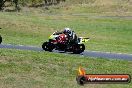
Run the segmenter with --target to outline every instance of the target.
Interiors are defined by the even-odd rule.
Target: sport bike
[[[85,47],[84,43],[88,41],[90,38],[81,37],[77,38],[77,41],[70,43],[72,42],[69,42],[67,35],[63,34],[57,34],[53,33],[49,38],[49,40],[43,43],[42,46],[43,50],[47,51],[52,52],[52,50],[55,50],[67,52],[73,52],[75,54],[79,54],[83,52],[84,52],[85,48]]]

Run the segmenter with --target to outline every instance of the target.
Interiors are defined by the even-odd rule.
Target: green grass
[[[86,57],[73,55],[63,54],[54,53],[42,52],[31,51],[27,51],[4,49],[0,49],[0,87],[3,88],[29,88],[76,88],[80,88],[80,87],[76,82],[76,78],[78,70],[78,67],[81,66],[85,69],[88,74],[128,74],[132,75],[132,61],[118,60],[111,59],[95,58]],[[123,84],[125,85],[119,84],[92,84],[84,85],[84,88],[90,87],[91,88],[131,88],[132,84],[131,83],[129,84]]]
[[[104,17],[100,17],[96,14],[78,15],[53,15],[49,14],[49,15],[41,13],[40,14],[39,11],[37,13],[33,12],[25,12],[15,13],[17,12],[12,13],[4,12],[5,13],[0,13],[0,27],[2,28],[0,31],[0,32],[3,37],[3,43],[17,44],[26,45],[41,46],[43,42],[47,40],[50,35],[51,34],[55,31],[57,30],[61,30],[65,27],[69,27],[73,29],[77,34],[79,36],[89,37],[92,39],[87,43],[86,44],[87,48],[86,49],[90,50],[105,51],[109,52],[128,53],[132,53],[132,27],[132,22],[131,18],[116,18]]]

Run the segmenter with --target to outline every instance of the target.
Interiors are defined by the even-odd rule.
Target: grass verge
[[[3,88],[24,88],[51,88],[80,88],[79,84],[78,86],[75,79],[76,77],[78,68],[80,65],[84,67],[87,72],[87,73],[92,74],[119,74],[117,73],[124,74],[128,74],[132,75],[132,61],[116,60],[112,59],[96,58],[87,57],[72,55],[64,54],[52,53],[44,52],[26,51],[16,50],[4,49],[0,49],[0,87]],[[131,82],[130,84],[105,84],[93,84],[85,85],[84,88],[90,87],[91,88],[131,88],[132,86]]]

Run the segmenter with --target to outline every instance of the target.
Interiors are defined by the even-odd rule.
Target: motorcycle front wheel
[[[44,42],[42,45],[43,50],[47,51],[52,52],[53,48],[54,50],[54,45],[52,43],[48,42]]]

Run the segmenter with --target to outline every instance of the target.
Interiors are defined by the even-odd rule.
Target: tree
[[[62,1],[63,2],[67,1],[65,0],[44,0],[46,6],[47,5],[58,4]]]
[[[15,3],[15,8],[16,10],[20,10],[19,6],[18,5],[18,0],[0,0],[0,10],[4,10],[3,9],[5,2],[8,2],[6,1],[11,2]]]
[[[3,10],[4,2],[5,4],[4,0],[0,0],[0,10]]]

